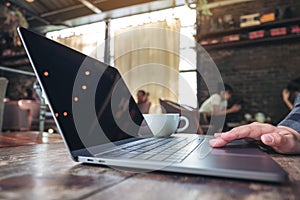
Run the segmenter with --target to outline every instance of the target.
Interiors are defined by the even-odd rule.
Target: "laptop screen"
[[[19,31],[21,38],[34,70],[45,93],[49,101],[51,109],[55,116],[60,130],[71,152],[72,151],[114,142],[129,138],[140,137],[146,137],[153,136],[127,87],[117,69],[96,60],[58,43],[20,27]]]

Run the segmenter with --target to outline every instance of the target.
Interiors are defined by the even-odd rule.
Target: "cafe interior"
[[[51,105],[37,79],[23,45],[17,32],[17,27],[21,26],[50,39],[114,67],[119,70],[140,110],[144,114],[177,113],[188,118],[190,125],[182,132],[209,135],[216,131],[226,131],[238,126],[255,122],[264,122],[276,125],[291,111],[283,96],[284,90],[290,81],[299,78],[300,70],[299,44],[300,32],[300,2],[296,0],[132,0],[117,1],[113,0],[0,0],[0,148],[7,148],[43,144],[62,143],[60,131],[55,122],[56,113],[51,112]],[[211,123],[212,113],[202,112],[200,106],[212,95],[218,92],[225,84],[232,87],[231,97],[226,101],[226,110],[238,105],[239,108],[222,116],[221,126]],[[292,103],[295,96],[291,92],[286,98]],[[186,126],[180,120],[179,126]]]

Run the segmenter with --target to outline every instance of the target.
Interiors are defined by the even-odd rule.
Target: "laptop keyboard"
[[[99,156],[104,157],[110,157],[119,158],[143,160],[155,161],[176,162],[181,162],[204,140],[198,137],[189,138],[177,137],[171,137],[169,138],[150,138],[134,142],[120,146],[119,149],[104,153]]]

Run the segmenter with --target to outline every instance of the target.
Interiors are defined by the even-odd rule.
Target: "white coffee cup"
[[[143,115],[150,129],[154,135],[154,136],[159,137],[167,137],[176,132],[181,132],[185,130],[186,130],[189,125],[189,120],[184,116],[180,116],[180,115],[176,113],[172,114],[166,113],[168,114],[145,114]],[[178,127],[180,120],[184,120],[185,121],[185,125],[183,127],[179,128]]]

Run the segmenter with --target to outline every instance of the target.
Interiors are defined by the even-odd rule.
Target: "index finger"
[[[240,126],[233,129],[232,130],[221,134],[221,138],[227,141],[231,141],[237,139],[247,138],[247,137],[259,140],[261,136],[261,135],[272,132],[274,129],[274,127],[272,125],[255,122],[254,123],[247,125]]]

